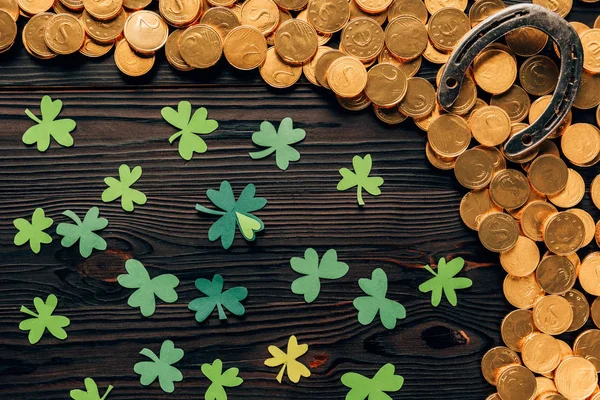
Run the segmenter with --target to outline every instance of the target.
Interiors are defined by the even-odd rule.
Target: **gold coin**
[[[53,0],[18,0],[18,7],[26,13],[30,15],[34,15],[40,13],[48,11],[52,6],[54,2]],[[11,20],[15,21],[9,13],[6,10],[5,12],[11,16]]]
[[[334,50],[330,47],[324,46],[319,46],[315,55],[310,62],[306,63],[302,66],[303,72],[306,78],[313,84],[317,86],[320,86],[316,78],[316,70],[317,64],[319,60],[325,53]],[[363,101],[359,101],[360,104],[364,103]],[[352,101],[347,104],[352,104]],[[363,97],[359,95],[358,97]]]
[[[443,170],[451,170],[455,167],[456,158],[452,158],[442,157],[436,154],[431,148],[431,147],[427,141],[425,150],[427,158],[431,165],[438,169]],[[462,212],[462,203],[461,201],[461,214]]]
[[[333,33],[339,31],[345,26],[349,19],[350,13],[350,7],[347,0],[309,0],[307,9],[308,15],[308,22],[312,24],[317,31],[324,33]]]
[[[505,37],[506,42],[510,49],[517,55],[527,57],[537,54],[545,47],[548,40],[548,35],[540,30],[532,27],[523,27],[512,31],[506,34]]]
[[[427,31],[424,24],[414,16],[408,15],[403,15],[391,21],[388,25],[385,31],[385,45],[392,55],[402,60],[410,60],[421,55],[428,44]]]
[[[518,220],[522,220],[523,212],[528,205],[534,202],[539,201],[545,202],[547,197],[537,192],[530,187],[529,196],[525,204],[518,208],[505,210],[511,215]]]
[[[600,104],[600,74],[593,74],[583,70],[579,88],[574,101],[573,107],[580,109],[588,109],[596,107]]]
[[[591,395],[597,387],[598,383],[598,378],[595,366],[589,361],[582,357],[570,357],[561,362],[556,371],[554,379],[557,388],[560,393],[568,399],[584,399]]]
[[[364,62],[371,60],[379,55],[384,46],[384,32],[380,25],[373,19],[366,17],[360,17],[349,22],[343,30],[341,34],[341,43],[346,53]]]
[[[471,149],[464,152],[458,156],[454,169],[455,175],[459,183],[463,186],[470,189],[481,189],[487,186],[491,181],[494,171],[493,162],[486,152],[478,149]]]
[[[568,176],[567,183],[564,189],[557,194],[548,196],[548,200],[549,200],[558,207],[567,208],[573,207],[580,203],[584,196],[585,192],[585,184],[583,179],[579,173],[569,168],[568,171]]]
[[[512,85],[508,90],[503,93],[493,95],[490,100],[490,105],[499,107],[505,111],[513,124],[523,121],[528,115],[530,107],[530,100],[526,91],[518,85]],[[483,2],[488,0],[479,0]]]
[[[521,228],[526,236],[535,241],[543,241],[543,237],[542,233],[544,224],[547,219],[558,212],[556,208],[551,204],[544,201],[533,201],[524,207],[521,216]]]
[[[499,397],[498,393],[495,393],[491,395],[486,398],[485,400],[501,400],[500,395]]]
[[[211,6],[218,7],[216,6],[226,7],[230,7],[236,4],[236,0],[208,0],[209,7]]]
[[[515,81],[517,74],[517,69],[516,60],[509,54],[503,50],[495,49],[487,49],[480,53],[475,59],[473,63],[473,71],[476,84],[485,91],[492,94],[498,94],[503,93],[510,89]],[[484,2],[489,0],[480,0]]]
[[[573,353],[577,356],[583,357],[592,363],[595,367],[597,371],[600,371],[600,330],[596,329],[591,329],[581,333],[575,340],[573,347]]]
[[[469,11],[469,19],[472,27],[474,27],[486,18],[491,16],[500,11],[506,7],[502,0],[478,0],[472,5]]]
[[[302,67],[286,64],[276,52],[275,48],[272,47],[267,50],[267,55],[264,62],[259,68],[260,75],[265,81],[269,85],[276,88],[285,88],[294,85],[298,80],[302,74]]]
[[[448,60],[451,54],[444,52],[440,51],[434,47],[430,40],[427,41],[427,46],[422,55],[426,59],[431,62],[435,64],[445,64]]]
[[[384,63],[385,64],[379,64],[371,68],[368,73],[368,77],[366,86],[364,90],[366,94],[372,102],[374,104],[381,107],[390,107],[396,104],[406,96],[408,83],[402,71],[393,65]]]
[[[123,9],[114,19],[106,21],[100,21],[91,16],[88,12],[84,10],[81,20],[86,33],[94,40],[101,43],[113,43],[120,36],[123,31],[127,16]]]
[[[580,38],[584,53],[584,61],[583,65],[586,70],[591,73],[600,73],[600,55],[598,52],[598,44],[600,40],[600,29],[589,29],[581,34]]]
[[[596,243],[600,248],[600,221],[596,224],[595,233],[595,239]]]
[[[420,0],[394,0],[388,9],[387,18],[389,22],[398,17],[404,15],[410,15],[415,17],[420,20],[423,24],[427,24],[428,13],[424,3]]]
[[[564,294],[565,299],[569,302],[573,311],[573,321],[567,330],[567,332],[571,332],[576,331],[583,327],[589,318],[590,314],[590,307],[588,302],[586,298],[579,290],[572,289]]]
[[[335,96],[339,104],[344,108],[351,111],[359,111],[364,109],[368,107],[372,104],[364,92],[358,96],[351,98],[345,98],[338,96]]]
[[[471,133],[467,124],[462,118],[454,114],[442,114],[430,124],[428,131],[428,140],[433,150],[438,154],[444,157],[455,157],[463,153],[469,146],[471,139]]]
[[[440,50],[445,51],[449,51],[453,50],[461,39],[471,29],[469,18],[460,9],[448,7],[435,12],[431,17],[428,25],[429,37],[433,45]]]
[[[90,15],[99,20],[108,20],[112,19],[121,12],[123,5],[123,0],[83,0],[83,5],[85,9]]]
[[[187,26],[198,19],[202,9],[202,0],[159,0],[159,10],[161,15],[166,21],[166,22],[175,27],[182,27]]]
[[[544,242],[550,251],[558,255],[568,255],[578,250],[581,246],[585,237],[585,228],[582,221],[575,214],[564,212],[560,212],[547,219],[543,230]]]
[[[34,16],[28,21],[23,30],[22,36],[23,38],[23,42],[26,43],[29,50],[44,59],[54,58],[57,55],[48,47],[44,38],[44,34],[49,21],[55,16],[51,13],[41,13]],[[5,18],[0,12],[0,20]],[[0,40],[5,38],[0,36]],[[16,24],[15,26],[15,33],[16,31]]]
[[[585,292],[595,296],[600,296],[600,253],[592,253],[584,258],[579,270],[579,281]]]
[[[543,111],[547,108],[551,101],[552,95],[545,95],[535,100],[531,105],[529,112],[529,123],[532,124],[542,115]],[[572,114],[570,110],[569,110],[566,116],[560,124],[558,128],[548,137],[551,139],[556,138],[562,136],[566,130],[571,124],[572,118]],[[546,143],[553,143],[548,141],[543,142]]]
[[[131,48],[126,40],[120,40],[116,46],[114,56],[116,65],[120,71],[129,76],[135,77],[144,75],[152,69],[155,59],[154,55],[146,56],[139,55]]]
[[[83,46],[85,39],[85,32],[82,25],[78,19],[68,14],[58,14],[53,17],[47,22],[44,39],[47,45],[54,53],[63,55],[75,53]]]
[[[292,19],[281,24],[277,30],[275,37],[275,48],[280,58],[289,64],[300,65],[310,60],[316,54],[318,47],[317,34],[315,30],[309,23],[296,19]]]
[[[60,1],[55,1],[52,7],[53,11],[57,14],[61,14],[63,13],[70,14],[77,18],[81,18],[82,14],[84,10],[82,1],[69,2],[68,0],[63,0],[65,3],[76,4],[80,5],[78,9],[74,10],[66,6]]]
[[[356,0],[349,0],[350,10],[350,16],[349,20],[351,21],[357,18],[366,17],[371,18],[379,24],[380,26],[384,24],[387,19],[387,10],[377,13],[370,13],[366,12],[359,7]]]
[[[268,46],[274,46],[275,42],[275,38],[277,31],[280,25],[287,21],[293,19],[293,17],[289,11],[280,8],[278,9],[279,15],[279,22],[277,27],[274,31],[269,34],[265,36]],[[297,18],[299,20],[303,20],[301,21],[307,22],[306,19]],[[320,39],[317,39],[319,44],[321,44],[319,40]],[[241,25],[239,24],[239,22],[237,26]]]
[[[576,165],[584,165],[591,162],[597,157],[600,152],[600,130],[591,124],[583,123],[576,123],[567,128],[561,139],[561,146],[564,156]]]
[[[499,346],[488,350],[482,358],[481,365],[482,375],[489,384],[496,385],[498,376],[502,369],[509,366],[516,365],[521,365],[521,361],[518,355],[514,351],[507,347]]]
[[[467,0],[425,0],[425,5],[430,14],[434,15],[433,14],[438,11],[444,8],[455,8],[461,11],[465,11],[467,4]]]
[[[221,37],[222,41],[224,41],[228,33],[234,28],[240,26],[240,22],[234,12],[230,9],[226,7],[211,7],[202,16],[200,23],[211,26],[213,28],[218,32]]]
[[[461,116],[469,123],[471,115],[476,111],[483,108],[488,106],[488,104],[483,100],[479,98],[477,98],[474,105],[473,106],[469,111],[467,114]],[[493,148],[491,147],[478,145],[478,146],[486,148]]]
[[[243,3],[241,11],[241,17],[240,21],[242,25],[247,25],[255,28],[263,35],[265,36],[276,30],[279,23],[279,12],[277,6],[273,0],[248,0]]]
[[[544,333],[536,333],[527,338],[524,343],[522,349],[522,354],[523,364],[530,370],[537,373],[544,374],[548,373],[556,369],[560,362],[560,346],[557,340],[553,337]],[[535,320],[535,306],[534,308],[534,322]],[[570,308],[567,301],[567,306]]]
[[[168,27],[164,20],[157,14],[151,11],[145,10],[137,11],[130,15],[125,24],[123,31],[124,36],[132,49],[142,54],[152,54],[164,46],[169,35]]]
[[[490,185],[490,193],[493,200],[499,206],[505,209],[515,209],[524,205],[528,200],[530,193],[530,187],[529,182],[525,175],[518,171],[513,169],[505,169],[496,173],[493,178]]]
[[[415,125],[420,129],[426,132],[428,131],[430,126],[432,122],[445,112],[437,102],[433,110],[429,115],[422,118],[413,118]]]
[[[535,326],[533,320],[532,312],[530,310],[522,309],[517,309],[506,315],[501,324],[501,335],[504,342],[508,347],[517,352],[520,352],[525,339],[534,333],[539,332]]]
[[[596,327],[600,327],[600,298],[596,297],[593,302],[591,306],[591,316],[592,320]]]
[[[489,147],[478,145],[473,148],[478,149],[485,151],[492,160],[493,165],[494,169],[494,174],[502,170],[506,169],[506,161],[502,155],[501,151],[494,147]]]
[[[546,294],[539,285],[533,274],[528,275],[524,277],[517,277],[509,274],[506,277],[503,283],[503,292],[508,302],[516,308],[525,309],[531,308]]]
[[[584,247],[591,243],[594,238],[595,232],[595,223],[593,217],[586,211],[582,209],[577,208],[573,208],[566,211],[569,213],[572,213],[580,218],[584,225],[585,231],[585,236],[584,241],[581,247]]]
[[[541,55],[536,55],[525,60],[519,70],[519,79],[522,87],[529,93],[536,96],[540,96],[545,95],[553,91],[558,81],[559,71],[557,66],[549,57]]]
[[[554,295],[559,294],[563,294],[572,289],[577,279],[577,275],[575,267],[567,257],[561,256],[551,255],[544,258],[539,264],[536,271],[536,278],[539,284],[546,293]]]
[[[464,76],[462,84],[458,96],[456,100],[446,111],[459,115],[464,115],[468,113],[473,107],[476,103],[477,99],[477,91],[475,83],[469,76]]]
[[[418,77],[408,78],[408,87],[405,95],[398,105],[401,112],[405,115],[415,118],[419,118],[427,116],[432,112],[436,105],[436,93],[434,87],[426,79]]]
[[[502,211],[502,209],[493,202],[487,189],[481,190],[474,190],[467,193],[460,202],[460,215],[465,225],[471,229],[477,231],[481,220],[483,219],[489,214]]]
[[[342,57],[346,56],[343,52],[336,50],[331,50],[324,53],[319,59],[316,66],[315,71],[315,76],[317,81],[319,85],[327,89],[330,89],[329,85],[327,81],[327,73],[332,63],[336,60]]]
[[[500,254],[500,262],[505,271],[513,276],[524,277],[534,272],[540,260],[540,255],[538,247],[534,241],[524,236],[519,236],[516,244],[512,249]]]
[[[553,380],[549,378],[539,376],[541,377],[536,377],[537,389],[536,387],[535,399],[539,399],[542,395],[549,394],[557,394],[558,392]],[[540,400],[544,400],[543,398]]]
[[[93,58],[101,57],[107,54],[114,46],[114,41],[109,43],[103,43],[95,42],[92,38],[86,37],[84,44],[79,51],[79,52],[85,56]]]
[[[8,13],[15,22],[17,21],[20,13],[19,5],[17,0],[0,0],[0,10],[3,10]]]
[[[266,58],[267,50],[267,43],[263,34],[257,29],[251,26],[242,25],[231,30],[224,41],[224,54],[229,63],[236,68],[242,70],[248,70],[253,69],[261,65]]]
[[[511,131],[511,123],[508,114],[500,108],[495,106],[487,106],[475,111],[470,117],[469,124],[473,136],[480,144],[491,147],[502,144],[509,136]]]
[[[378,105],[373,104],[373,109],[375,114],[379,120],[387,124],[392,125],[399,124],[408,118],[401,113],[400,112],[397,107],[391,107],[387,108],[376,106]]]
[[[364,11],[367,13],[376,14],[386,11],[391,4],[393,0],[355,0],[357,5]]]
[[[219,33],[209,25],[199,24],[187,28],[181,35],[178,42],[179,51],[185,63],[194,68],[208,68],[216,64],[221,57],[223,51],[223,47]]]
[[[141,10],[147,7],[153,1],[149,0],[123,0],[123,7],[128,8],[126,9],[137,11],[137,10]],[[82,0],[76,0],[74,1],[78,1],[82,2]]]
[[[525,367],[518,365],[508,367],[501,372],[498,378],[497,388],[498,394],[502,400],[531,400],[536,391],[536,382],[535,375]]]
[[[564,18],[571,10],[573,1],[571,0],[532,0],[533,4],[540,5],[556,13]]]
[[[282,9],[290,11],[298,11],[303,9],[306,8],[307,4],[308,4],[308,0],[275,0],[275,3]]]
[[[363,64],[355,58],[349,56],[345,56],[339,58],[332,62],[327,72],[327,82],[332,91],[337,95],[343,97],[353,97],[357,96],[365,89],[367,82],[367,71]]]
[[[169,36],[165,45],[165,54],[168,62],[175,68],[182,71],[189,71],[195,69],[184,61],[181,55],[179,48],[179,40],[185,29],[175,29]]]
[[[542,155],[535,159],[530,165],[528,173],[531,184],[534,189],[543,194],[550,195],[558,193],[563,190],[566,186],[568,178],[568,169],[565,163],[559,157],[552,155]]]
[[[384,47],[378,57],[378,63],[388,63],[393,65],[397,67],[404,73],[407,78],[413,77],[419,70],[421,66],[422,61],[422,57],[420,56],[408,61],[402,61],[393,56],[388,49],[384,45]]]
[[[507,214],[499,212],[487,215],[480,224],[478,232],[479,239],[483,246],[489,250],[498,253],[507,251],[511,249],[516,245],[519,235],[519,227],[517,222],[514,218]]]
[[[323,45],[329,42],[333,35],[330,33],[325,33],[317,31],[318,43],[319,45]],[[308,13],[306,9],[305,9],[299,13],[296,18],[297,19],[305,21],[310,23],[308,20]]]
[[[600,174],[595,177],[590,186],[590,192],[592,200],[596,208],[600,209]]]

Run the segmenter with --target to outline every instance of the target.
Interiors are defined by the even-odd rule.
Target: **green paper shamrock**
[[[260,126],[260,131],[253,133],[252,138],[253,143],[258,146],[269,147],[261,151],[248,153],[252,159],[260,159],[268,156],[275,152],[277,166],[282,170],[286,170],[291,162],[300,160],[300,153],[290,145],[300,142],[305,138],[306,134],[304,130],[297,128],[293,129],[293,120],[287,116],[281,121],[278,131],[276,131],[274,125],[267,121],[262,122]]]
[[[125,266],[128,273],[117,276],[117,280],[120,285],[126,288],[137,289],[128,299],[128,305],[134,308],[139,307],[143,316],[148,317],[154,314],[156,306],[155,300],[155,296],[167,303],[173,303],[179,299],[175,289],[179,284],[179,279],[175,276],[171,274],[164,274],[151,279],[146,269],[142,263],[134,259],[126,260]]]
[[[355,173],[346,168],[341,168],[339,171],[343,179],[338,183],[337,188],[338,191],[344,191],[356,186],[357,188],[357,198],[359,206],[363,206],[365,204],[362,197],[362,189],[365,189],[370,195],[377,196],[381,194],[381,190],[379,188],[384,182],[383,178],[379,177],[369,177],[372,166],[372,160],[369,154],[362,158],[359,156],[354,156],[352,162]]]
[[[28,109],[25,110],[26,115],[38,124],[28,129],[24,134],[22,138],[23,143],[28,145],[37,144],[37,148],[40,152],[44,152],[50,147],[50,137],[54,138],[59,145],[70,148],[73,144],[73,139],[70,132],[74,130],[76,126],[75,120],[69,119],[55,119],[61,111],[62,107],[62,100],[57,100],[53,101],[48,94],[42,97],[40,109],[42,116],[42,121],[38,118]]]
[[[432,292],[431,301],[432,305],[436,307],[440,304],[443,292],[452,306],[457,306],[457,296],[455,290],[468,288],[472,286],[472,281],[468,278],[459,277],[455,279],[455,275],[459,273],[464,268],[464,259],[458,257],[446,263],[444,258],[440,258],[438,265],[438,273],[434,272],[428,264],[424,267],[435,276],[419,286],[419,290],[424,293]]]
[[[333,249],[329,249],[323,256],[320,262],[317,252],[312,248],[305,249],[304,258],[294,257],[290,260],[291,267],[295,271],[306,276],[301,277],[294,280],[291,286],[292,292],[296,294],[303,294],[306,302],[311,303],[316,299],[320,291],[320,279],[338,279],[346,275],[349,269],[347,264],[337,260],[337,252]]]
[[[223,374],[222,369],[222,362],[220,359],[216,359],[212,364],[206,363],[201,366],[202,373],[212,382],[205,394],[205,400],[227,400],[227,396],[224,387],[235,387],[240,386],[243,382],[242,378],[238,377],[239,369],[237,368],[229,368]]]
[[[142,205],[146,203],[147,199],[145,194],[138,190],[130,188],[142,175],[142,168],[139,166],[134,167],[132,171],[129,166],[124,164],[119,167],[119,180],[112,177],[107,177],[104,180],[108,187],[102,194],[102,199],[104,203],[112,202],[121,196],[121,204],[123,209],[130,212],[134,210],[134,204]]]
[[[166,340],[162,343],[159,356],[149,349],[145,348],[140,351],[141,354],[151,359],[152,361],[137,362],[134,366],[134,372],[140,375],[140,382],[143,386],[147,386],[151,384],[158,378],[161,389],[168,394],[174,392],[174,382],[179,382],[183,380],[183,374],[173,365],[182,359],[184,355],[184,351],[179,348],[175,348],[174,343],[170,340]]]
[[[395,301],[386,298],[388,286],[387,274],[382,269],[378,268],[372,272],[372,279],[364,278],[359,279],[359,286],[368,296],[358,297],[353,302],[354,307],[358,310],[358,320],[363,325],[367,325],[371,323],[379,312],[381,321],[385,328],[390,329],[394,329],[398,319],[402,319],[406,317],[406,312],[403,305]]]
[[[257,217],[250,213],[262,209],[267,203],[266,199],[259,197],[255,197],[256,191],[254,184],[248,184],[244,189],[236,202],[231,185],[228,181],[222,181],[219,191],[211,189],[207,190],[207,196],[215,206],[225,211],[212,210],[197,204],[196,210],[208,214],[221,216],[210,228],[208,234],[210,242],[221,238],[221,242],[224,249],[228,249],[232,244],[235,236],[236,224],[246,241],[253,241],[255,238],[255,233],[264,230],[264,223]]]
[[[188,308],[193,311],[196,311],[195,317],[198,322],[204,321],[213,311],[216,307],[218,310],[220,320],[228,319],[223,309],[225,308],[235,315],[240,316],[245,313],[245,308],[240,302],[247,298],[248,292],[246,288],[240,286],[231,288],[223,292],[223,279],[221,275],[215,273],[212,282],[206,279],[200,278],[195,281],[195,285],[197,289],[207,296],[194,299],[189,303]]]
[[[85,215],[83,222],[80,219],[73,211],[67,210],[62,214],[74,220],[75,224],[62,223],[58,225],[56,230],[57,234],[63,236],[61,243],[63,247],[71,247],[79,240],[79,250],[82,257],[88,258],[94,249],[103,251],[107,249],[107,244],[105,240],[94,232],[108,227],[108,220],[104,218],[99,218],[99,209],[96,207],[91,207]]]
[[[185,160],[190,161],[194,152],[199,153],[203,153],[207,151],[207,146],[203,139],[197,134],[210,134],[218,128],[217,121],[207,119],[207,109],[203,107],[197,109],[191,117],[192,105],[187,101],[180,101],[178,105],[177,111],[170,107],[164,107],[161,111],[161,115],[167,122],[180,130],[169,138],[169,142],[173,143],[176,139],[180,138],[178,151],[181,157]]]
[[[70,391],[70,397],[74,400],[105,400],[113,388],[110,384],[104,395],[100,397],[97,385],[92,378],[85,378],[84,382],[85,384],[86,391],[75,389]]]
[[[351,389],[346,396],[346,400],[363,400],[368,398],[370,400],[391,400],[392,398],[383,392],[396,392],[400,390],[404,382],[404,378],[399,375],[395,375],[395,366],[389,363],[382,366],[373,378],[368,378],[357,373],[351,372],[346,373],[342,376],[341,381],[345,386]]]
[[[37,254],[41,249],[41,244],[48,244],[52,242],[52,237],[43,231],[48,228],[53,224],[53,220],[45,215],[43,208],[37,208],[32,215],[31,223],[25,219],[21,218],[16,219],[12,222],[19,232],[14,236],[14,245],[21,246],[28,242],[32,251]]]
[[[56,338],[63,340],[67,338],[67,332],[63,329],[71,323],[68,317],[56,315],[52,315],[58,303],[57,297],[53,294],[49,294],[45,303],[40,297],[35,297],[33,303],[38,314],[34,313],[25,306],[21,306],[20,311],[33,317],[22,321],[19,325],[19,329],[23,331],[29,331],[28,337],[30,344],[36,344],[42,337],[46,329]]]

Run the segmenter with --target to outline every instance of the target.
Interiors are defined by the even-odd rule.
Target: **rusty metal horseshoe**
[[[508,140],[503,148],[507,157],[517,157],[531,151],[537,146],[557,128],[572,106],[581,80],[583,60],[583,49],[578,35],[568,22],[555,13],[541,6],[530,4],[520,4],[511,6],[485,19],[467,34],[452,53],[447,63],[439,85],[438,102],[443,107],[450,107],[457,99],[466,70],[483,49],[509,32],[522,27],[534,27],[545,32],[554,40],[559,48],[561,57],[560,76],[550,103],[538,119],[527,128],[517,133]]]

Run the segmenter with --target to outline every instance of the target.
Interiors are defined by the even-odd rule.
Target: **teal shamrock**
[[[134,210],[134,203],[141,205],[145,204],[147,200],[146,195],[140,191],[130,187],[142,176],[142,168],[138,165],[132,170],[126,165],[124,164],[119,167],[119,180],[112,177],[107,177],[104,180],[108,187],[102,194],[102,199],[104,203],[112,202],[121,196],[121,204],[123,209],[130,212]]]
[[[402,319],[406,317],[406,311],[402,304],[386,298],[388,286],[388,281],[386,273],[382,269],[378,268],[372,272],[372,279],[363,278],[359,279],[359,287],[369,296],[358,297],[353,302],[354,307],[358,310],[358,321],[363,325],[368,325],[374,320],[378,312],[382,323],[386,329],[394,329],[398,319]]]
[[[37,144],[37,148],[40,152],[44,152],[50,147],[50,138],[53,137],[59,145],[66,147],[71,147],[74,142],[70,132],[74,130],[76,126],[75,120],[69,119],[56,119],[62,108],[62,101],[58,100],[52,101],[49,95],[44,95],[41,101],[40,109],[42,116],[41,120],[34,115],[29,109],[25,110],[26,115],[38,124],[29,128],[24,134],[22,138],[23,143],[28,145]]]
[[[291,288],[293,293],[304,295],[305,302],[310,303],[316,299],[320,291],[320,279],[338,279],[344,276],[348,272],[349,268],[347,264],[337,260],[337,252],[333,249],[329,249],[323,256],[320,262],[317,252],[312,248],[305,249],[304,258],[294,257],[290,260],[291,268],[296,272],[306,275],[293,281]]]
[[[63,236],[61,243],[63,247],[71,247],[79,240],[79,250],[82,257],[88,258],[94,249],[101,250],[106,250],[107,244],[105,240],[93,231],[102,230],[108,226],[108,220],[104,218],[99,218],[99,209],[96,207],[91,207],[85,215],[83,222],[73,211],[67,210],[62,214],[73,220],[75,224],[62,223],[58,225],[56,230],[57,234]]]
[[[300,160],[300,153],[291,146],[291,145],[301,141],[305,138],[306,134],[304,130],[297,128],[293,129],[293,120],[287,116],[281,122],[277,131],[271,122],[265,121],[260,124],[260,131],[253,133],[252,138],[253,143],[258,146],[266,147],[268,148],[261,151],[248,153],[252,159],[261,159],[275,153],[277,166],[282,170],[286,170],[291,162]]]
[[[396,392],[400,390],[404,382],[404,378],[399,375],[395,375],[395,366],[389,363],[382,366],[373,378],[368,378],[357,373],[351,372],[346,373],[342,376],[341,380],[344,385],[351,389],[346,396],[346,400],[364,400],[368,398],[370,400],[391,400],[392,398],[384,392]]]
[[[227,319],[224,308],[228,310],[235,315],[240,316],[245,313],[245,309],[241,302],[247,297],[248,293],[247,289],[241,286],[231,288],[223,292],[223,279],[221,275],[215,274],[212,281],[201,278],[196,280],[195,285],[197,289],[208,297],[203,297],[197,298],[190,302],[188,306],[189,309],[196,312],[195,317],[198,322],[203,322],[217,307],[219,318],[222,320]]]
[[[239,369],[234,367],[227,369],[224,373],[222,370],[223,365],[221,359],[216,359],[212,364],[206,363],[201,366],[202,373],[212,382],[205,394],[205,400],[227,400],[228,397],[224,388],[227,387],[235,387],[239,386],[243,383],[243,379],[238,376]]]
[[[440,304],[443,292],[452,306],[456,306],[458,300],[455,290],[468,288],[472,286],[472,282],[469,278],[459,277],[454,277],[464,268],[464,259],[458,257],[448,262],[443,257],[439,260],[437,272],[433,271],[429,265],[425,265],[425,269],[435,276],[419,286],[419,290],[424,293],[432,292],[431,303],[435,308]]]
[[[26,219],[20,218],[14,220],[13,223],[19,232],[14,236],[14,245],[21,246],[28,242],[32,251],[37,254],[41,249],[41,244],[48,244],[52,242],[52,237],[43,231],[53,225],[53,220],[45,215],[43,208],[37,208],[33,213],[31,222],[27,221]]]

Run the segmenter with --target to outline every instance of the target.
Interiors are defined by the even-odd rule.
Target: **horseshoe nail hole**
[[[531,135],[530,134],[526,134],[522,136],[521,140],[523,145],[527,146],[531,146],[533,142],[533,139]]]
[[[456,88],[458,84],[458,81],[454,78],[448,78],[446,81],[446,85],[451,89]]]

